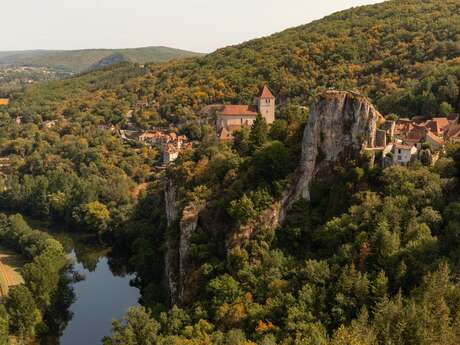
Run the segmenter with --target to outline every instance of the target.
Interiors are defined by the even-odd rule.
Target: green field
[[[0,296],[2,297],[6,296],[10,287],[23,283],[23,279],[19,272],[20,268],[24,265],[24,261],[21,256],[14,252],[9,250],[2,246],[0,246]]]

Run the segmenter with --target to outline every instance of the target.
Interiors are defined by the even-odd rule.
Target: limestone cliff
[[[178,289],[177,282],[178,272],[177,257],[178,259],[177,243],[171,236],[167,236],[166,245],[166,250],[164,259],[165,271],[165,284],[169,293],[169,301],[171,305],[176,304],[178,299]],[[168,178],[165,184],[165,190],[164,194],[165,202],[165,210],[168,229],[171,229],[177,222],[179,212],[176,200],[177,198],[177,192],[173,181]]]
[[[378,124],[383,118],[366,97],[350,92],[329,90],[319,95],[311,108],[308,123],[304,131],[302,143],[302,152],[297,180],[291,190],[285,195],[280,212],[280,222],[284,220],[285,213],[294,202],[301,198],[310,199],[310,184],[320,170],[326,168],[331,163],[340,161],[344,163],[367,150],[372,154],[375,146],[375,139]]]
[[[225,246],[227,250],[240,245],[252,238],[257,232],[266,229],[276,229],[283,221],[286,213],[294,202],[301,198],[310,199],[310,185],[313,179],[328,169],[329,165],[338,162],[346,165],[347,161],[361,155],[365,151],[373,152],[378,122],[383,118],[366,98],[355,93],[338,91],[327,91],[318,96],[316,102],[312,105],[309,120],[304,132],[302,143],[302,151],[299,168],[293,183],[282,199],[272,205],[255,219],[236,230],[230,227],[226,229],[224,225],[210,226],[211,220],[206,218],[219,218],[216,214],[217,210],[204,210],[206,202],[194,202],[189,204],[184,208],[179,207],[177,201],[177,194],[172,181],[167,181],[165,195],[168,226],[173,229],[174,236],[168,236],[165,260],[167,281],[171,304],[186,304],[193,298],[196,276],[196,269],[190,257],[191,238],[198,227],[205,229],[218,229],[227,235]]]
[[[179,303],[185,303],[187,302],[190,289],[187,287],[192,287],[193,284],[188,284],[190,272],[194,269],[193,263],[190,257],[191,238],[198,226],[200,212],[205,208],[205,201],[195,201],[197,202],[192,202],[184,208],[180,222],[179,258],[179,274],[178,278],[179,286],[179,294],[178,299]]]
[[[191,237],[196,230],[198,225],[199,217],[200,212],[205,208],[205,201],[198,201],[189,203],[182,211],[180,206],[177,201],[177,191],[172,180],[168,179],[165,188],[165,206],[169,231],[166,242],[165,265],[165,275],[167,288],[169,292],[170,302],[171,305],[181,305],[186,301],[189,294],[188,284],[189,274],[193,268],[193,264],[190,259]]]

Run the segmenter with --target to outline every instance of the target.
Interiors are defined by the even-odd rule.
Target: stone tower
[[[272,93],[269,89],[267,85],[264,85],[259,94],[255,99],[258,109],[260,113],[266,120],[267,124],[272,124],[275,119],[275,107],[276,99]]]

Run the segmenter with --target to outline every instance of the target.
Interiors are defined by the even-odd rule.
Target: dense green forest
[[[108,130],[97,126],[123,121],[124,115],[138,99],[136,93],[125,90],[123,84],[124,78],[143,76],[143,69],[128,65],[109,72],[94,72],[78,78],[29,88],[2,113],[1,108],[0,139],[0,155],[9,159],[11,165],[7,180],[9,188],[0,195],[0,204],[4,209],[20,211],[37,218],[47,219],[101,233],[108,229],[115,229],[126,221],[129,211],[135,200],[133,192],[137,185],[151,178],[151,169],[158,156],[154,148],[125,146],[120,137]],[[125,94],[119,97],[97,89],[109,83],[119,85],[117,92]],[[56,126],[44,130],[40,125],[47,120],[56,120]],[[14,120],[20,116],[20,125]]]
[[[21,254],[28,261],[21,270],[25,283],[11,288],[6,299],[0,305],[0,344],[9,344],[8,339],[13,336],[19,344],[25,344],[49,331],[50,321],[61,318],[55,308],[58,298],[64,297],[58,293],[68,282],[66,277],[61,274],[63,270],[68,264],[68,259],[60,243],[47,234],[30,228],[20,215],[7,216],[0,213],[0,242],[5,246]]]
[[[300,201],[293,206],[283,226],[274,231],[266,229],[259,220],[264,210],[278,200],[291,183],[299,160],[302,133],[308,115],[305,110],[318,92],[328,88],[356,90],[370,97],[384,114],[438,116],[460,111],[460,4],[457,0],[390,1],[340,12],[315,22],[197,58],[144,67],[123,63],[62,81],[33,86],[12,94],[9,107],[0,108],[0,154],[11,159],[13,169],[4,182],[7,188],[0,194],[0,207],[71,225],[73,229],[90,230],[114,241],[114,255],[123,254],[136,277],[134,284],[141,289],[143,307],[131,309],[123,322],[117,322],[106,345],[127,344],[459,344],[459,252],[458,254],[460,150],[455,146],[450,147],[433,168],[419,165],[381,170],[357,160],[346,166],[336,165],[330,175],[313,183],[311,202]],[[165,256],[168,241],[178,240],[179,222],[166,225],[164,176],[177,187],[179,213],[186,205],[206,205],[202,222],[191,238],[191,273],[187,278],[188,294],[178,306],[171,305],[165,285]],[[270,129],[260,116],[252,128],[238,132],[233,143],[219,144],[211,127],[194,123],[198,109],[210,103],[250,102],[263,82],[267,82],[278,99],[277,119]],[[102,123],[125,127],[129,110],[134,110],[132,121],[140,128],[173,125],[200,143],[184,155],[162,175],[153,170],[158,151],[124,143],[117,135],[97,127]],[[241,240],[239,232],[247,226],[256,227],[256,236]],[[131,192],[142,182],[150,182],[149,190],[137,197]],[[58,120],[55,128],[39,129],[43,120]],[[148,101],[149,105],[136,111],[137,101]]]
[[[222,49],[201,59],[173,63],[155,68],[156,82],[152,91],[163,106],[171,107],[178,114],[186,108],[195,108],[204,103],[227,101],[250,101],[262,82],[268,82],[276,95],[284,102],[294,102],[307,105],[318,91],[325,88],[356,89],[368,95],[386,112],[389,98],[402,97],[401,92],[410,90],[407,101],[412,107],[403,109],[405,115],[432,115],[440,110],[434,99],[442,99],[458,110],[458,58],[460,53],[459,38],[460,33],[459,2],[454,0],[440,1],[387,1],[379,5],[361,7],[337,13],[315,22],[279,33],[269,37]],[[417,85],[423,79],[422,85]]]
[[[197,56],[202,54],[166,47],[143,47],[145,48],[121,49],[92,49],[78,50],[58,51],[46,50],[22,51],[0,52],[0,65],[13,65],[26,66],[45,67],[68,72],[78,73],[89,69],[96,65],[101,61],[114,56],[120,56],[122,61],[128,61],[134,63],[160,63],[175,59]]]

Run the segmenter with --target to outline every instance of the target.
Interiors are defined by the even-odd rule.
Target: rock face
[[[198,226],[200,212],[205,208],[205,201],[190,202],[180,213],[180,207],[177,202],[177,192],[175,187],[173,181],[168,179],[166,183],[165,194],[165,204],[168,228],[178,230],[178,237],[168,236],[166,243],[165,264],[165,277],[170,299],[170,305],[179,305],[183,304],[189,294],[187,281],[189,274],[193,267],[190,257],[191,239]]]
[[[376,131],[379,121],[384,120],[382,116],[374,107],[367,98],[352,92],[338,91],[326,91],[317,97],[316,101],[311,108],[309,119],[303,135],[302,146],[302,153],[299,170],[299,176],[294,186],[284,198],[280,212],[280,222],[284,221],[285,213],[293,203],[301,198],[310,199],[310,186],[311,182],[321,169],[326,168],[328,164],[339,161],[343,162],[360,154],[367,150],[372,154],[375,146]]]
[[[165,209],[167,220],[167,225],[170,226],[177,221],[179,212],[178,211],[178,206],[176,201],[177,197],[177,191],[174,182],[171,178],[168,178],[165,185]]]
[[[360,156],[364,151],[373,152],[378,124],[383,118],[366,98],[351,92],[328,91],[318,96],[317,100],[311,108],[309,120],[304,132],[302,143],[302,153],[297,178],[290,190],[286,192],[282,200],[275,203],[252,222],[241,227],[230,235],[226,244],[227,251],[236,246],[240,246],[247,240],[251,239],[257,232],[266,228],[274,229],[283,223],[286,213],[294,202],[302,198],[310,199],[310,185],[312,180],[332,163],[337,162],[345,163],[350,159]],[[194,279],[193,273],[194,267],[190,255],[191,239],[198,226],[206,229],[206,212],[202,212],[207,204],[203,201],[190,203],[183,210],[179,208],[177,201],[177,193],[173,182],[168,180],[166,184],[165,198],[168,226],[175,230],[176,236],[170,236],[167,241],[167,251],[165,257],[167,287],[170,294],[170,304],[187,304],[193,295]]]
[[[169,293],[170,304],[173,305],[177,303],[178,295],[177,279],[178,273],[177,260],[178,254],[176,241],[170,238],[167,238],[166,243],[166,250],[164,259],[165,271],[165,284]],[[169,228],[173,227],[177,221],[179,212],[177,202],[176,203],[177,193],[176,188],[172,180],[168,178],[165,185],[165,209],[168,229]]]
[[[188,274],[193,268],[193,263],[190,257],[191,237],[198,227],[199,215],[204,208],[206,204],[204,201],[198,201],[189,204],[183,211],[180,223],[179,257],[179,274],[178,279],[179,290],[178,303],[184,303],[188,298],[188,286],[187,282]]]

